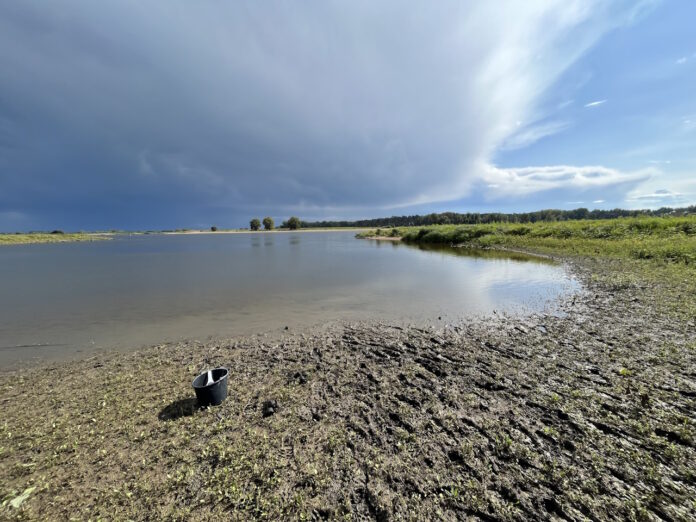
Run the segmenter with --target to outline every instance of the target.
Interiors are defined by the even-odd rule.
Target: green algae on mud
[[[696,320],[655,304],[671,301],[694,305],[688,280],[664,276],[671,268],[642,260],[575,258],[565,260],[586,289],[563,304],[564,316],[501,317],[423,328],[401,328],[379,323],[336,324],[275,339],[262,337],[162,345],[129,354],[107,354],[86,360],[1,374],[0,473],[1,517],[20,520],[53,519],[297,519],[585,519],[693,519],[696,515],[696,446]],[[230,367],[229,399],[218,408],[196,410],[189,383],[201,369],[220,365]],[[264,418],[263,403],[276,400],[277,413]],[[8,503],[30,491],[17,509]]]

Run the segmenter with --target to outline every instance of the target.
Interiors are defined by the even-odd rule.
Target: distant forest
[[[351,221],[319,221],[313,222],[301,221],[301,228],[358,227],[384,227],[419,226],[449,224],[523,223],[562,221],[586,219],[590,220],[645,216],[680,216],[696,214],[696,205],[677,209],[666,207],[655,210],[626,210],[622,209],[604,210],[589,210],[585,208],[580,208],[572,210],[562,210],[552,209],[523,213],[460,213],[448,212],[423,215],[397,216]]]

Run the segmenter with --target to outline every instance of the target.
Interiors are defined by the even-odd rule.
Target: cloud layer
[[[493,187],[498,189],[495,195],[500,198],[513,194],[524,195],[537,192],[559,188],[567,188],[580,192],[595,189],[602,189],[608,186],[623,185],[632,185],[647,180],[653,172],[650,168],[631,173],[624,173],[617,170],[599,166],[576,167],[572,166],[548,166],[544,167],[530,167],[501,169],[493,167],[489,167],[485,180]]]
[[[511,197],[560,185],[625,184],[640,178],[594,167],[568,176],[567,168],[501,171],[490,166],[491,155],[501,146],[520,147],[565,128],[565,121],[520,127],[517,122],[535,121],[540,96],[561,74],[603,34],[630,16],[630,3],[581,0],[536,0],[487,3],[451,1],[406,6],[401,2],[243,2],[229,3],[169,1],[69,1],[58,4],[29,1],[0,4],[0,217],[13,215],[74,222],[79,215],[95,223],[121,226],[174,222],[172,214],[183,220],[298,208],[365,209],[385,209],[472,197],[481,183],[501,186],[497,191],[486,190],[487,197]]]
[[[602,203],[609,199],[616,200],[618,195],[625,194],[656,174],[655,169],[644,169],[633,172],[625,172],[600,166],[577,167],[573,166],[550,166],[501,169],[489,165],[483,178],[488,189],[486,196],[488,200],[494,200],[515,198],[520,199],[536,194],[554,192],[557,200],[563,202],[571,197],[578,197],[598,203]]]

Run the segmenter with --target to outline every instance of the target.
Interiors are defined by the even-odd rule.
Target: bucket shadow
[[[184,417],[192,416],[200,408],[197,402],[196,398],[188,398],[175,401],[163,408],[158,415],[159,420],[164,421],[172,421]]]

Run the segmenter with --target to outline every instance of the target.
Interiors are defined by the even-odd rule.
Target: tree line
[[[531,212],[519,213],[462,213],[448,212],[423,215],[395,216],[382,218],[349,221],[332,221],[300,222],[301,228],[355,227],[386,227],[438,225],[455,224],[527,223],[562,221],[588,219],[592,220],[644,216],[680,216],[696,214],[696,205],[682,208],[673,208],[665,207],[655,210],[631,210],[619,209],[605,210],[581,208],[570,210],[549,209]]]
[[[264,229],[268,231],[273,230],[275,225],[273,218],[268,216],[264,217],[262,221],[257,218],[250,219],[250,226],[249,228],[253,231],[259,231],[263,224]],[[293,230],[300,228],[302,224],[301,220],[295,216],[291,216],[287,221],[283,221],[281,228],[287,228]]]
[[[570,210],[546,209],[532,212],[516,213],[502,213],[498,212],[484,213],[473,212],[461,213],[452,212],[432,213],[425,215],[408,215],[358,220],[312,221],[304,221],[294,215],[282,223],[281,228],[293,230],[301,228],[337,228],[346,227],[364,228],[379,227],[383,228],[409,226],[445,225],[505,223],[528,223],[565,221],[586,219],[591,220],[646,216],[652,217],[669,216],[682,216],[696,214],[696,205],[691,206],[679,208],[663,207],[655,210],[645,209],[638,210],[616,209],[606,210],[581,208]],[[262,225],[265,230],[273,230],[275,225],[272,218],[267,216],[261,220],[254,218],[250,220],[250,229],[254,231],[260,230]],[[217,230],[216,226],[210,228]]]

